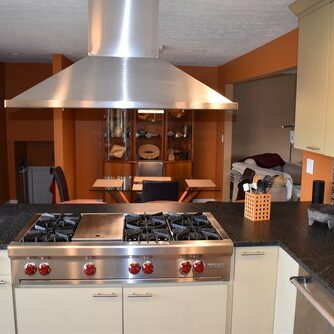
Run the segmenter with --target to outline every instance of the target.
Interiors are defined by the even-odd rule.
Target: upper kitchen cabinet
[[[324,154],[330,156],[334,156],[334,133],[333,129],[334,123],[334,2],[332,2],[330,7],[331,13],[330,39],[330,46],[329,55],[330,53],[328,76],[329,74],[328,83],[327,108],[325,127],[325,137]]]
[[[333,92],[334,84],[334,9],[334,4],[329,1],[305,1],[299,0],[292,5],[291,8],[299,18],[299,34],[298,59],[296,113],[295,128],[295,147],[301,149],[327,155],[334,156],[334,135],[331,126],[334,121],[334,96]]]

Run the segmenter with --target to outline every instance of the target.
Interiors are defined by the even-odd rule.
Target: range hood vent
[[[237,109],[237,104],[162,59],[158,58],[159,52],[159,0],[89,0],[89,27],[88,56],[10,100],[5,100],[5,107],[10,108],[115,108],[136,109],[141,108],[156,109]]]

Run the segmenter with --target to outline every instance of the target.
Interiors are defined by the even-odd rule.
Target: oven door
[[[317,333],[326,334],[334,334],[334,296],[329,293],[321,284],[309,276],[300,276],[290,278],[292,284],[296,287],[298,292],[296,304],[294,328],[294,334],[313,334]]]

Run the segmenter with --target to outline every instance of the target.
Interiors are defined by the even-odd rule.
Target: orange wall
[[[53,118],[52,111],[45,109],[7,109],[7,144],[9,195],[9,199],[16,199],[16,181],[15,150],[14,146],[15,141],[53,141]],[[21,64],[7,63],[5,66],[5,93],[6,99],[11,98],[50,76],[52,68],[50,64]]]
[[[75,111],[70,109],[54,109],[53,111],[54,125],[54,140],[55,162],[55,166],[59,166],[63,169],[66,179],[70,199],[75,199],[76,197],[75,154],[76,156],[75,147]],[[64,69],[73,63],[61,54],[54,54],[52,58],[52,70],[54,74]],[[56,201],[59,202],[59,197],[57,192],[56,197]]]
[[[322,155],[304,151],[303,156],[303,167],[302,180],[301,197],[301,201],[310,201],[312,198],[312,192],[313,180],[325,180],[325,194],[324,203],[331,203],[331,190],[333,171],[333,158]],[[314,175],[308,174],[305,172],[306,161],[308,158],[314,160]]]
[[[224,85],[253,79],[277,73],[297,66],[298,44],[298,28],[256,49],[234,60],[219,67],[219,74],[218,81],[220,89],[224,90]]]
[[[212,88],[216,90],[218,89],[218,81],[219,69],[216,67],[208,67],[188,66],[178,66],[178,68],[202,82]]]
[[[76,188],[76,192],[77,198],[86,199],[103,198],[102,194],[99,192],[90,190],[95,180],[103,176],[103,122],[104,110],[98,109],[81,109],[75,111],[75,166]]]
[[[5,91],[5,68],[4,63],[0,63],[0,204],[6,202],[9,198],[8,178],[7,163],[7,158],[6,160],[7,152],[7,128],[6,130],[7,124],[6,114],[3,105],[4,105]]]
[[[223,182],[223,167],[224,155],[223,144],[220,139],[224,131],[224,111],[208,110],[203,111],[195,111],[194,118],[194,149],[193,176],[197,178],[211,178],[222,190]],[[219,71],[217,67],[206,67],[184,66],[179,66],[180,69],[207,85],[213,89],[218,90],[218,79]],[[215,194],[205,193],[199,194],[204,198],[218,198],[223,193],[217,192]]]

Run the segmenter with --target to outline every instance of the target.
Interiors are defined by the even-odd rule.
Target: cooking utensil
[[[253,169],[247,168],[243,171],[242,179],[238,184],[238,192],[236,200],[244,200],[245,198],[245,193],[243,189],[243,184],[247,183],[251,183],[255,174],[255,172]]]
[[[268,193],[270,190],[272,186],[273,180],[274,177],[270,176],[271,175],[266,175],[263,179],[265,191],[265,193]]]
[[[257,194],[263,194],[265,192],[265,188],[264,183],[262,179],[259,179],[257,182]]]

